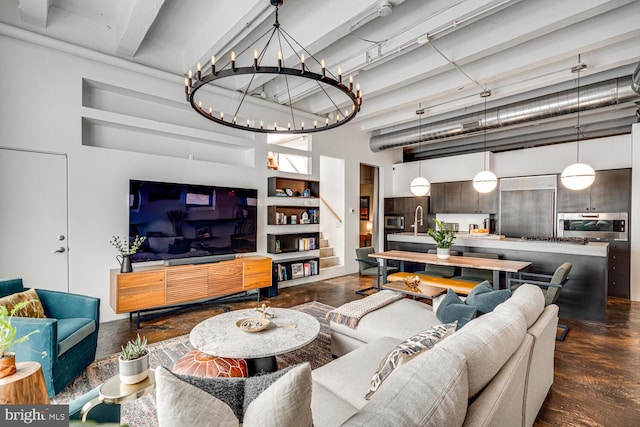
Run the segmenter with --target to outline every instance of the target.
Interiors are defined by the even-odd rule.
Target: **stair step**
[[[320,248],[327,247],[329,247],[329,243],[328,239],[325,239],[321,238],[320,241]]]
[[[320,250],[320,258],[324,258],[333,256],[334,254],[333,248],[331,247],[321,247]]]
[[[325,268],[336,266],[340,265],[339,258],[338,256],[332,256],[330,257],[320,258],[320,269]]]

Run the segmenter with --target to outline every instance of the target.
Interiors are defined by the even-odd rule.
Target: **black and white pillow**
[[[439,341],[455,332],[457,326],[457,322],[438,325],[406,339],[385,356],[373,377],[369,388],[364,398],[369,400],[379,388],[386,378],[388,378],[396,369],[415,357],[420,354],[432,348]]]

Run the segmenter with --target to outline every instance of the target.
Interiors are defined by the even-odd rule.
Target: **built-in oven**
[[[387,230],[404,230],[405,228],[405,217],[403,216],[385,216],[384,219],[384,228]]]
[[[558,213],[558,225],[557,232],[559,237],[577,237],[596,240],[609,240],[628,241],[628,213],[624,212],[616,213]]]

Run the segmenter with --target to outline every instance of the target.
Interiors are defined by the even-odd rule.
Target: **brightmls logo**
[[[24,426],[26,425],[38,427],[68,427],[68,405],[0,405],[0,425],[8,427]]]

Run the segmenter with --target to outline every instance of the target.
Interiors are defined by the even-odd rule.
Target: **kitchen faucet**
[[[422,226],[423,224],[423,209],[419,204],[416,208],[414,222],[414,226],[413,224],[414,230],[414,236],[417,236],[418,230],[418,225]]]

